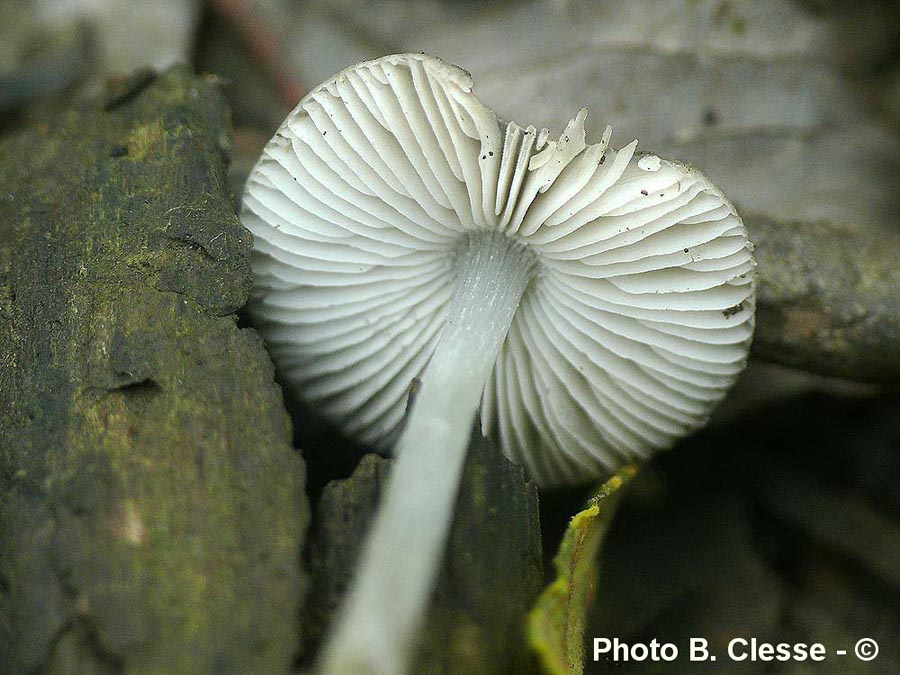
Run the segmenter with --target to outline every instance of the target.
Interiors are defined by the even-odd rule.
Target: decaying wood
[[[304,584],[299,558],[307,521],[303,464],[291,446],[290,424],[262,342],[253,331],[239,328],[234,313],[245,301],[250,285],[250,240],[232,211],[225,166],[229,140],[227,108],[213,85],[180,69],[118,83],[106,100],[86,104],[7,137],[0,145],[0,658],[3,672],[100,673],[214,673],[288,672],[297,651],[299,604]]]
[[[817,373],[868,382],[900,382],[900,235],[877,233],[852,226],[821,223],[777,223],[767,219],[750,217],[746,221],[751,238],[755,244],[759,278],[757,328],[753,349],[753,356]]]
[[[534,672],[534,664],[525,640],[525,616],[540,590],[543,575],[536,487],[525,479],[522,469],[506,460],[492,443],[475,433],[469,448],[449,541],[434,599],[427,620],[415,673],[483,675],[523,674]],[[389,475],[390,460],[367,454],[349,479],[331,482],[323,491],[310,548],[312,582],[305,625],[309,627],[310,648],[321,639],[351,581],[366,532]]]

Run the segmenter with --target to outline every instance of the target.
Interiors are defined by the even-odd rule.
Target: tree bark
[[[291,429],[269,359],[256,332],[238,327],[234,312],[245,302],[250,286],[250,237],[234,215],[226,180],[226,163],[230,134],[227,108],[214,85],[180,68],[159,76],[147,72],[117,85],[103,101],[84,104],[10,135],[0,145],[0,659],[4,672],[97,673],[214,673],[287,672],[297,654],[299,603],[305,583],[299,563],[308,516],[302,462],[291,446]]]
[[[764,218],[750,216],[746,220],[751,239],[755,242],[759,282],[756,332],[752,354],[762,359],[820,374],[869,382],[900,383],[900,236],[890,233],[877,233],[857,227],[824,223],[777,223]]]
[[[469,447],[446,552],[424,630],[414,672],[422,674],[511,675],[538,672],[525,640],[525,617],[540,590],[543,579],[541,540],[536,487],[526,480],[522,469],[506,460],[497,448],[476,431]],[[309,626],[309,644],[304,653],[310,656],[333,618],[355,573],[358,555],[389,474],[391,461],[371,454],[364,457],[351,478],[330,483],[323,492],[310,545],[312,587],[305,624]]]

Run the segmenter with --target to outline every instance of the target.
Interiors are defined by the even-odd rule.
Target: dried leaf
[[[632,465],[621,470],[600,487],[584,510],[574,516],[566,532],[554,561],[558,577],[540,595],[528,618],[528,636],[531,647],[539,656],[544,672],[550,675],[581,675],[584,665],[584,641],[585,623],[594,598],[599,571],[598,554],[624,486],[633,478],[638,468]]]

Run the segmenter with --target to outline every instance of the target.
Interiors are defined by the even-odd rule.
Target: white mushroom
[[[472,93],[468,73],[427,55],[403,54],[358,64],[312,91],[286,119],[252,172],[243,199],[242,221],[255,235],[252,313],[287,384],[356,439],[386,449],[399,437],[390,485],[364,551],[362,567],[322,662],[327,673],[405,673],[443,550],[472,421],[480,408],[482,429],[540,485],[587,481],[665,447],[700,426],[743,368],[753,329],[754,265],[744,226],[729,201],[702,174],[683,164],[635,154],[637,140],[617,151],[608,147],[610,128],[597,145],[586,145],[583,109],[555,142],[546,130],[501,123]],[[403,427],[409,387],[418,376],[423,382]]]

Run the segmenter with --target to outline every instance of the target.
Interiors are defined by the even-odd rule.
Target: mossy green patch
[[[105,103],[86,103],[46,125],[25,129],[0,142],[0,404],[0,591],[0,661],[16,672],[71,672],[72,663],[83,664],[83,672],[188,673],[288,672],[299,648],[298,616],[305,582],[299,566],[307,519],[303,463],[291,447],[290,424],[262,342],[253,331],[239,329],[233,312],[245,302],[250,285],[250,238],[232,211],[225,170],[229,118],[221,97],[212,85],[180,68],[161,76],[146,76]]]
[[[746,19],[740,17],[736,17],[731,20],[730,25],[731,32],[738,37],[742,37],[746,35],[748,30],[748,25]]]
[[[154,147],[165,141],[166,133],[160,118],[137,126],[122,140],[127,152],[124,156],[130,161],[142,161]]]

